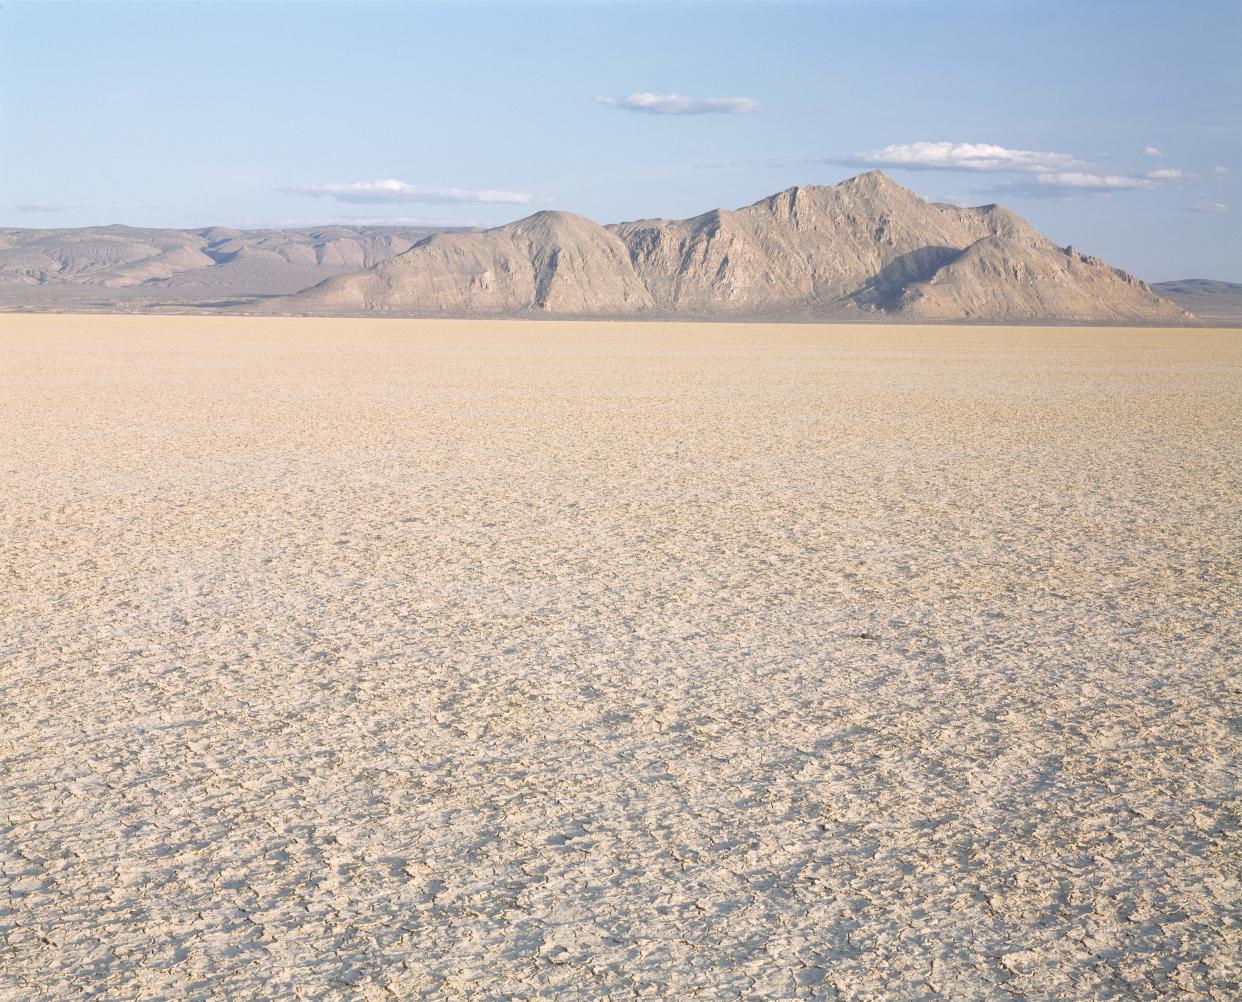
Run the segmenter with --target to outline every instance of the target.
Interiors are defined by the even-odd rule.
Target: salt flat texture
[[[1242,332],[508,323],[11,315],[0,320],[2,566],[0,572],[0,997],[6,1000],[126,999],[1236,999],[1239,993],[1237,755]]]

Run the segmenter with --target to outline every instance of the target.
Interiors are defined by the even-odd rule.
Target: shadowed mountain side
[[[933,247],[962,248],[983,236],[998,233],[1033,243],[1049,243],[1024,221],[998,206],[970,210],[932,204],[875,171],[830,187],[794,187],[736,211],[717,210],[686,221],[645,220],[612,227],[628,245],[636,270],[661,305],[676,311],[757,313],[786,310],[797,305],[830,304],[876,281],[888,269],[888,279],[901,278],[904,268],[891,266],[905,258],[909,264]]]
[[[1133,277],[1053,244],[1018,216],[996,205],[968,208],[930,203],[876,171],[831,186],[791,188],[736,211],[715,210],[687,220],[638,220],[604,227],[569,213],[543,212],[509,225],[477,233],[434,236],[362,273],[334,278],[297,294],[270,301],[262,310],[281,313],[382,313],[404,315],[519,315],[532,313],[588,317],[663,316],[806,319],[839,318],[1184,323],[1194,318]]]

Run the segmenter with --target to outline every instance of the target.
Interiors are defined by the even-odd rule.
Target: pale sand
[[[506,323],[13,316],[1,318],[0,804],[0,997],[7,1000],[124,999],[1236,999],[1238,990],[1237,686],[1242,332]]]

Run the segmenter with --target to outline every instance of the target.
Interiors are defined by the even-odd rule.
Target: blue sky
[[[1242,10],[1238,0],[1076,0],[827,0],[801,3],[471,2],[449,3],[6,3],[0,10],[0,225],[47,227],[123,222],[139,226],[304,225],[334,221],[505,222],[545,206],[569,210],[606,222],[648,215],[687,216],[718,206],[737,207],[794,184],[831,184],[874,165],[931,199],[1007,204],[1051,236],[1152,280],[1194,276],[1242,281]]]

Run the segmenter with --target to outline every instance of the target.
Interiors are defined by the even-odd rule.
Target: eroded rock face
[[[661,303],[671,309],[706,312],[791,309],[801,306],[830,305],[862,290],[887,291],[894,283],[922,274],[978,238],[998,232],[1032,244],[1048,244],[1030,225],[996,206],[968,210],[932,204],[874,171],[834,186],[792,188],[734,212],[715,211],[687,221],[643,221],[614,227],[629,245],[636,268]]]
[[[437,235],[363,273],[338,277],[271,305],[279,312],[374,312],[437,315],[540,313],[604,317],[642,315],[660,316],[1029,320],[1082,320],[1178,323],[1192,318],[1183,309],[1155,295],[1147,285],[1094,259],[1054,245],[1020,217],[997,205],[969,208],[929,203],[876,171],[830,186],[793,187],[736,211],[716,210],[685,220],[648,219],[604,227],[569,213],[546,212],[481,233]]]

